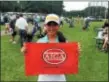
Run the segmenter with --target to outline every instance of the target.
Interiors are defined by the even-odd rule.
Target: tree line
[[[17,12],[32,12],[39,13],[37,12],[42,13],[46,13],[44,14],[51,13],[55,13],[61,15],[62,14],[63,6],[63,1],[19,1],[21,2],[13,1],[1,1],[0,4],[0,11],[3,12],[14,12],[12,11]]]
[[[79,11],[71,11],[67,12],[65,11],[62,13],[66,16],[70,16],[68,17],[74,16],[75,17],[80,16],[84,17],[89,16],[96,16],[94,17],[101,16],[103,18],[107,17],[108,19],[109,11],[109,7],[108,9],[104,7],[100,6],[95,6],[97,7],[94,6],[90,6],[92,7],[88,7],[83,10]]]
[[[68,16],[70,17],[75,16],[80,16],[84,17],[89,16],[100,16],[104,18],[105,16],[105,14],[106,8],[101,6],[94,6],[88,7],[83,10],[79,11],[70,11],[68,12],[63,9],[64,8],[63,1],[19,1],[21,2],[15,1],[0,1],[0,12],[14,12],[12,11],[17,12],[27,12],[40,13],[44,13],[46,14],[51,13],[55,13],[59,15]],[[109,8],[106,14],[108,15],[109,13],[108,14]]]

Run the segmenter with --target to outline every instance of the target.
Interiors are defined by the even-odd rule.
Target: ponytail
[[[59,42],[66,42],[66,38],[64,36],[62,32],[58,31],[57,34]]]

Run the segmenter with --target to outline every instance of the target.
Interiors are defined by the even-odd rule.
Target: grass
[[[108,54],[105,53],[98,50],[95,45],[96,45],[95,42],[94,36],[95,38],[96,34],[94,31],[94,27],[96,26],[100,26],[104,23],[100,22],[92,22],[89,29],[90,30],[84,31],[80,28],[82,28],[81,24],[76,24],[74,28],[69,28],[67,23],[66,25],[65,23],[64,27],[60,28],[60,29],[64,34],[67,37],[68,41],[76,41],[80,42],[82,51],[79,57],[79,73],[75,75],[66,75],[67,81],[108,81]],[[36,81],[38,77],[34,76],[29,77],[25,76],[24,69],[24,57],[22,53],[20,53],[20,45],[19,43],[15,45],[9,42],[9,36],[2,36],[1,39],[1,80],[4,81]],[[34,38],[35,41],[38,38]],[[16,40],[18,39],[17,37]]]
[[[0,30],[5,30],[5,26],[4,25],[0,25]]]
[[[77,26],[73,28],[67,29],[68,28],[67,24],[64,29],[63,27],[62,30],[65,35],[68,39],[68,40],[72,41],[76,41],[80,42],[80,43],[82,47],[82,51],[80,55],[79,62],[79,73],[76,75],[67,75],[67,80],[70,81],[107,81],[108,79],[108,55],[104,53],[99,51],[95,46],[96,45],[95,43],[95,39],[93,39],[96,35],[94,34],[96,34],[93,29],[96,26],[101,26],[103,24],[101,22],[101,25],[100,25],[99,21],[97,24],[97,22],[93,22],[92,24],[91,22],[91,25],[88,31],[84,31],[80,29],[83,28],[79,25],[77,25]],[[66,31],[65,29],[66,27]]]

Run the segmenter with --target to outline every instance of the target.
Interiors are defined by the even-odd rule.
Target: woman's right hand
[[[22,49],[21,47],[21,52],[24,53],[26,52],[26,47],[24,42]]]
[[[26,47],[24,46],[21,48],[21,52],[24,53],[26,52]]]

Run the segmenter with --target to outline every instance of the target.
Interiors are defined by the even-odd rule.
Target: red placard
[[[29,75],[31,76],[41,74],[76,74],[78,71],[78,44],[77,42],[73,42],[71,43],[26,43],[26,47],[25,60],[25,71],[27,76]]]

